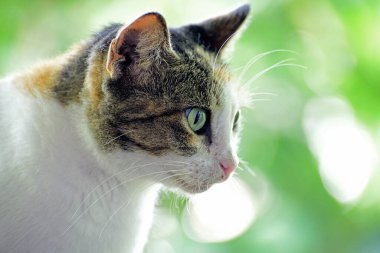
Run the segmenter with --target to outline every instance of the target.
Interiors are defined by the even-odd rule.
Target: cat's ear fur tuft
[[[248,16],[250,9],[249,4],[245,4],[234,10],[229,13],[206,20],[198,24],[189,25],[182,28],[187,30],[196,41],[204,46],[207,50],[212,52],[216,54],[220,52],[226,45],[239,29]]]
[[[162,53],[168,54],[168,52],[175,54],[171,49],[169,33],[165,20],[161,14],[152,12],[153,13],[148,13],[140,17],[130,24],[122,27],[118,32],[116,37],[112,41],[109,47],[107,62],[107,69],[112,77],[113,71],[114,63],[120,60],[124,60],[129,64],[143,64],[148,65],[152,61],[159,58]]]

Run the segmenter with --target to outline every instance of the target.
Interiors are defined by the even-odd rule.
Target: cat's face
[[[225,181],[237,166],[239,162],[237,155],[239,123],[239,117],[238,104],[231,95],[232,91],[226,88],[222,97],[223,100],[220,106],[216,106],[211,109],[210,113],[206,113],[207,121],[205,124],[205,129],[201,128],[200,132],[191,129],[194,119],[188,116],[188,112],[183,113],[182,117],[182,127],[187,130],[191,137],[188,142],[193,146],[196,151],[192,156],[183,156],[176,154],[171,154],[162,158],[171,161],[176,161],[166,167],[173,171],[166,174],[165,183],[171,186],[179,187],[189,193],[201,192],[206,190],[215,183],[221,182]],[[196,107],[187,109],[196,111],[198,115],[203,114]],[[203,122],[199,118],[197,122]]]
[[[88,114],[93,133],[99,145],[110,158],[110,163],[118,163],[119,167],[128,166],[128,161],[123,159],[123,154],[136,154],[136,158],[142,156],[156,166],[141,166],[141,171],[166,185],[176,187],[191,193],[204,191],[209,188],[212,184],[226,180],[238,164],[237,154],[240,104],[236,85],[232,81],[226,66],[221,60],[220,55],[226,43],[239,27],[247,16],[250,7],[244,6],[230,13],[201,23],[168,30],[162,16],[156,13],[151,13],[144,15],[128,26],[118,28],[117,34],[111,32],[102,43],[109,44],[107,55],[106,72],[101,81],[101,91],[91,86],[89,91],[90,103]]]

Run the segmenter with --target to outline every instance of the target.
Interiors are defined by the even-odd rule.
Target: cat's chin
[[[197,186],[196,187],[192,186],[184,186],[178,187],[179,190],[188,194],[195,194],[204,192],[208,190],[213,184],[209,185]]]
[[[180,186],[182,187],[177,187],[173,186],[167,187],[168,190],[176,193],[177,194],[182,195],[180,196],[185,196],[189,197],[195,194],[198,194],[207,191],[212,185],[211,186],[203,188],[196,188],[186,187]]]
[[[216,182],[210,183],[212,182],[207,183],[205,182],[201,183],[195,182],[187,182],[184,180],[178,180],[174,183],[166,185],[166,187],[173,191],[180,193],[181,195],[196,194],[204,192],[211,188],[213,185],[221,182]]]

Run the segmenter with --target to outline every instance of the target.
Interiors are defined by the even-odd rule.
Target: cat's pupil
[[[238,112],[235,114],[233,125],[233,131],[236,131],[238,126],[238,122],[240,115],[240,111],[236,111]]]
[[[198,111],[194,120],[194,121],[195,126],[198,122],[201,116],[201,113]]]

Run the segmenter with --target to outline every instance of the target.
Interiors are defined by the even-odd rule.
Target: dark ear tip
[[[247,14],[249,13],[251,8],[250,6],[251,5],[247,3],[245,4],[241,5],[243,6],[238,7],[239,12],[241,12]]]
[[[159,18],[163,17],[161,16],[163,15],[157,12],[148,12],[143,15],[141,16],[154,16]]]
[[[165,18],[162,16],[163,15],[157,12],[149,12],[147,13],[146,13],[140,17],[142,17],[153,16],[158,19],[159,22],[166,25],[166,23]]]
[[[251,4],[246,3],[248,4],[245,4],[237,8],[234,12],[238,15],[243,17],[247,17],[249,13],[251,8],[250,5]]]

